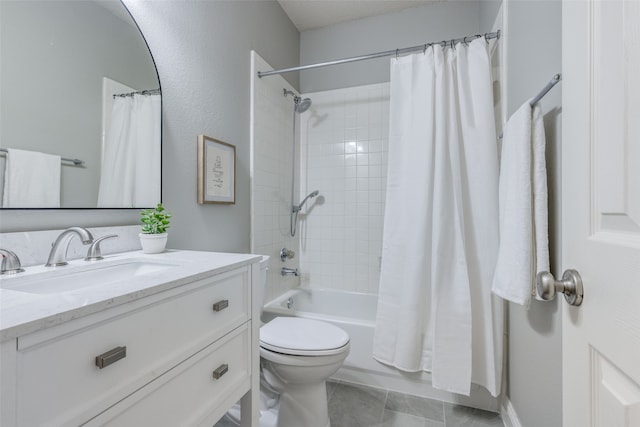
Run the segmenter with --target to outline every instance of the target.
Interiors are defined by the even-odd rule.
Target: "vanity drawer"
[[[152,426],[156,427],[195,426],[205,425],[211,427],[221,415],[249,389],[250,373],[250,330],[246,324],[209,346],[124,400],[83,425],[89,427],[105,426],[126,427]],[[215,371],[222,375],[214,378]]]
[[[132,311],[127,311],[127,304],[111,310],[119,314],[108,318],[102,313],[75,320],[59,326],[19,338],[17,362],[19,381],[17,393],[17,409],[18,426],[42,426],[77,425],[116,403],[230,331],[246,322],[249,317],[249,277],[247,268],[202,280],[167,291],[168,297],[143,306],[132,302]],[[124,351],[112,358],[105,357],[107,366],[101,369],[96,364],[96,357],[126,346],[126,356],[122,358]]]

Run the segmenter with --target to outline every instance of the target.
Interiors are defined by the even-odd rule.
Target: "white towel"
[[[536,277],[538,272],[550,271],[548,231],[548,195],[546,161],[546,140],[544,127],[543,116],[540,106],[537,104],[533,107],[532,130],[533,173],[534,219],[534,235],[535,239],[533,243],[535,250],[533,253],[535,257],[533,264],[535,268],[532,279],[532,295],[537,295],[535,288]]]
[[[531,107],[528,100],[510,118],[505,128],[502,148],[499,190],[500,216],[500,243],[497,262],[492,287],[492,292],[505,299],[528,307],[534,288],[536,272],[549,271],[547,190],[545,153],[545,138],[542,114],[539,106]]]
[[[53,208],[60,207],[60,185],[61,157],[37,152],[14,149],[8,149],[5,171],[3,199],[3,208]]]

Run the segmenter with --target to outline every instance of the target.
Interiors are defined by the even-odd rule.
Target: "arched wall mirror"
[[[149,208],[161,201],[161,109],[160,84],[154,61],[141,32],[120,0],[102,0],[80,1],[74,0],[42,1],[2,0],[0,5],[0,185],[2,208]],[[54,156],[61,156],[57,170]],[[79,159],[82,164],[74,164],[72,159]]]

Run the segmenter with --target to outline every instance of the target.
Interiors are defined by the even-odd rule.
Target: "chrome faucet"
[[[20,260],[17,255],[13,252],[9,250],[4,249],[0,249],[0,255],[2,258],[0,270],[0,275],[7,275],[19,273],[25,271],[21,266]]]
[[[44,265],[47,267],[63,266],[68,264],[66,258],[69,244],[74,235],[78,235],[84,245],[89,244],[93,242],[93,236],[87,229],[80,227],[72,227],[65,230],[57,237],[52,246],[47,263]]]
[[[281,269],[281,275],[284,276],[299,276],[297,267],[295,269],[283,267]]]

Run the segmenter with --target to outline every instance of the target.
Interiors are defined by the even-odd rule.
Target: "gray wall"
[[[485,31],[494,30],[493,25],[498,24],[495,29],[502,29],[502,15],[499,15],[503,1],[501,0],[485,0],[480,3],[480,9],[479,13],[480,25],[481,31]]]
[[[479,26],[480,1],[448,1],[425,6],[411,8],[395,13],[337,24],[332,26],[302,32],[300,40],[301,52],[300,56],[301,64],[307,64],[412,46],[484,32]],[[301,93],[335,89],[389,81],[389,58],[379,59],[305,71],[301,72],[300,81]]]
[[[562,377],[561,306],[563,297],[551,302],[533,301],[528,311],[518,305],[509,304],[509,371],[508,394],[523,427],[553,427],[562,425]],[[508,80],[507,85],[507,115],[512,114],[523,102],[532,97],[557,73],[561,72],[561,1],[508,1],[508,6],[506,10],[508,50],[506,54]],[[544,113],[547,142],[547,161],[549,196],[550,244],[552,271],[556,277],[561,276],[561,241],[560,218],[561,213],[560,192],[561,180],[561,82],[540,102]]]
[[[62,166],[61,171],[61,206],[66,207],[96,207],[100,174],[102,123],[102,78],[108,77],[138,89],[153,89],[158,87],[156,71],[144,40],[124,9],[124,17],[130,19],[128,23],[93,2],[68,0],[64,1],[4,1],[0,1],[0,49],[2,56],[0,63],[0,146],[45,152],[85,160],[85,167]],[[0,194],[3,183],[4,170],[0,168]],[[1,156],[0,167],[5,165],[5,156]]]
[[[250,50],[254,49],[275,67],[287,67],[299,64],[299,33],[275,1],[126,1],[127,4],[145,36],[156,61],[163,91],[163,202],[173,216],[169,242],[170,247],[192,249],[240,252],[249,252],[249,156]],[[198,205],[196,201],[196,139],[201,133],[236,145],[236,205]],[[60,228],[72,225],[96,226],[137,223],[138,211],[91,210],[71,211],[0,211],[0,231],[11,231]],[[295,75],[288,78],[297,88],[298,81]]]

